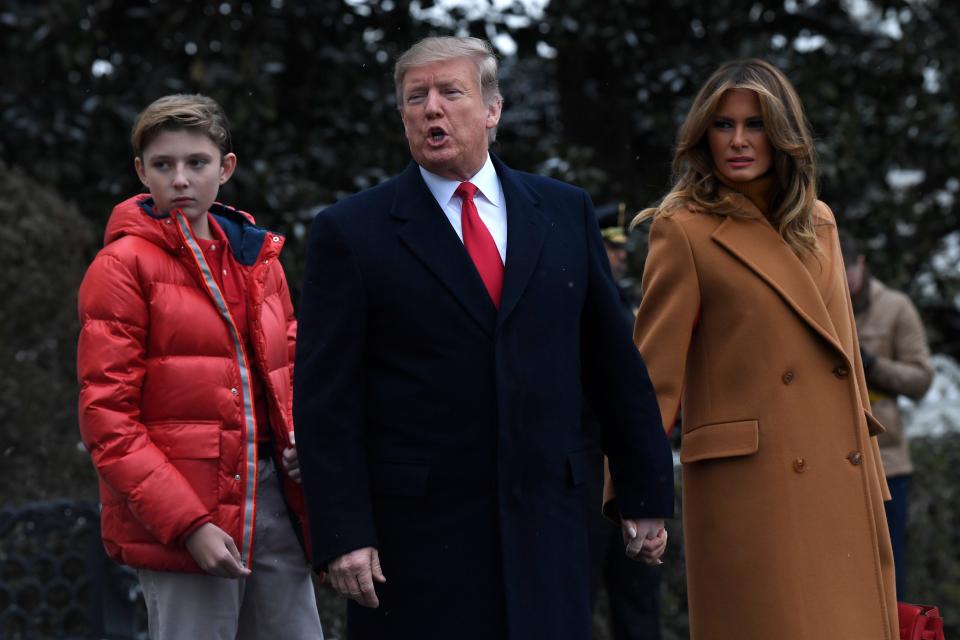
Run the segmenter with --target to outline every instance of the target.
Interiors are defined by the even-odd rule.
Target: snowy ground
[[[931,388],[923,399],[915,403],[901,396],[899,402],[906,418],[907,435],[911,437],[934,436],[942,436],[948,433],[960,433],[960,363],[944,355],[934,355],[931,359],[935,374]]]

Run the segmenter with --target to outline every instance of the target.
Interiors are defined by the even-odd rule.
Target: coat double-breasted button
[[[849,374],[849,368],[843,365],[837,365],[833,370],[833,374],[838,378],[846,378]]]
[[[794,380],[795,376],[794,372],[790,370],[787,371],[782,374],[782,380],[783,384],[787,385],[791,384]]]
[[[849,454],[847,458],[852,465],[860,465],[862,461],[862,454],[858,451],[854,451]]]
[[[234,395],[238,395],[239,391],[236,387],[232,387],[230,390],[230,392]]]
[[[798,473],[802,473],[806,471],[807,467],[807,463],[803,457],[796,457],[793,462],[793,466],[794,470]]]

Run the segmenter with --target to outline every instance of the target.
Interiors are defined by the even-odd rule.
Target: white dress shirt
[[[507,222],[506,205],[502,187],[493,164],[488,153],[486,161],[480,170],[468,180],[478,188],[474,201],[480,218],[489,231],[496,245],[502,261],[506,263],[507,239]],[[461,182],[441,177],[428,171],[420,166],[420,172],[429,189],[448,219],[461,241],[463,240],[461,217],[462,200],[454,193]]]

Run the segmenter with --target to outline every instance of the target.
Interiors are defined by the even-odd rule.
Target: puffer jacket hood
[[[104,247],[126,236],[137,236],[176,255],[186,250],[181,233],[175,221],[184,217],[177,211],[164,213],[156,209],[152,197],[147,194],[139,194],[120,203],[114,207],[104,233]],[[267,237],[282,237],[256,225],[255,220],[250,213],[216,202],[208,210],[226,233],[234,254],[240,264],[248,266],[255,262]],[[271,253],[278,254],[281,246],[273,247]]]
[[[103,541],[110,557],[129,566],[156,570],[200,572],[183,543],[202,524],[212,522],[232,536],[245,562],[252,560],[256,487],[257,429],[250,380],[254,374],[262,379],[275,455],[290,444],[293,356],[296,325],[286,280],[278,259],[285,238],[258,226],[249,214],[219,203],[209,210],[228,238],[231,251],[242,267],[249,326],[249,344],[242,340],[222,292],[183,212],[160,213],[149,196],[141,193],[115,206],[104,236],[105,245],[89,268],[78,294],[81,325],[78,353],[80,431],[100,477]],[[284,494],[308,551],[302,490],[283,473]]]

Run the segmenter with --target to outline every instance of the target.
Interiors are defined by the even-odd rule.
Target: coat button
[[[241,476],[240,474],[236,474],[234,478],[236,481],[240,481],[241,480]]]
[[[846,378],[849,374],[849,370],[846,366],[840,365],[833,369],[833,374],[838,378]]]
[[[795,375],[793,371],[788,370],[783,374],[782,379],[783,384],[788,385],[792,383],[795,377]]]
[[[230,389],[230,392],[234,395],[238,395],[238,389],[235,387],[234,387]]]
[[[280,241],[280,237],[275,235],[275,236],[272,237],[272,241],[276,243]]]
[[[854,451],[848,455],[849,462],[853,465],[860,465],[862,461],[862,454],[858,451]]]
[[[798,473],[802,473],[806,471],[807,467],[805,459],[801,457],[796,457],[793,462],[793,466],[794,470]]]

